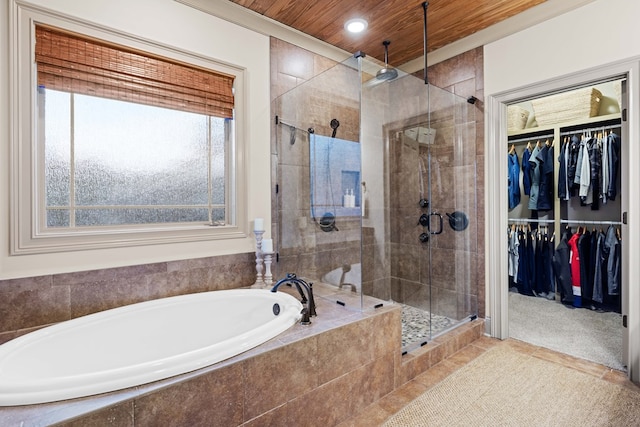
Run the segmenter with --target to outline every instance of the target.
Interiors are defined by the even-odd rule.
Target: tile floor
[[[569,369],[574,369],[623,386],[636,390],[640,393],[640,388],[627,379],[626,373],[601,365],[517,340],[509,339],[503,341],[487,337],[481,337],[448,358],[437,364],[425,372],[376,402],[352,418],[341,423],[338,427],[368,427],[381,425],[390,417],[427,390],[482,354],[488,349],[498,345],[508,345],[519,351],[563,366]]]

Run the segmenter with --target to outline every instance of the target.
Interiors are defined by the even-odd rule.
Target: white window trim
[[[24,5],[17,5],[10,33],[10,47],[11,51],[9,69],[10,93],[10,147],[9,151],[10,215],[10,255],[22,255],[137,246],[155,244],[181,243],[210,240],[243,239],[249,236],[247,213],[247,191],[248,173],[245,153],[247,149],[246,130],[248,124],[245,101],[246,97],[246,69],[203,56],[57,14]],[[233,187],[228,186],[229,216],[236,219],[232,224],[221,226],[210,226],[206,224],[180,224],[119,227],[117,231],[107,228],[97,228],[71,232],[63,230],[42,232],[38,224],[38,212],[42,212],[36,193],[36,187],[43,179],[37,167],[35,154],[36,140],[36,78],[35,65],[32,60],[35,41],[35,23],[42,23],[185,62],[230,74],[235,76],[235,146],[229,152],[229,172],[235,174]]]

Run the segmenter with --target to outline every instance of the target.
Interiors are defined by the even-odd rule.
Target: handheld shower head
[[[336,119],[335,118],[330,121],[330,127],[333,129],[332,136],[330,137],[335,138],[337,132],[337,128],[340,126],[340,122]]]
[[[376,75],[376,80],[392,80],[397,78],[398,74],[397,70],[392,67],[389,67],[388,62],[388,46],[392,43],[388,40],[384,40],[383,43],[384,47],[384,51],[385,67],[378,71]]]

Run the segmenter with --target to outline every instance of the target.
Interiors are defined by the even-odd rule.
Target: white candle
[[[263,239],[262,242],[262,251],[265,253],[272,253],[273,251],[273,240],[271,239]]]
[[[255,218],[254,223],[254,230],[261,231],[265,230],[264,229],[264,219],[262,218]]]

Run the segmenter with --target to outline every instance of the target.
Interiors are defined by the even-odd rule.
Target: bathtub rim
[[[113,370],[90,374],[89,382],[74,386],[75,380],[63,381],[64,390],[60,390],[60,386],[52,387],[52,383],[59,381],[55,378],[47,383],[40,381],[27,381],[26,387],[20,387],[3,377],[0,368],[0,408],[51,403],[72,399],[91,397],[105,393],[116,392],[172,378],[218,364],[261,345],[288,330],[300,320],[302,305],[296,298],[285,292],[272,293],[267,289],[237,288],[239,289],[219,290],[173,296],[140,302],[114,308],[64,321],[23,335],[0,345],[0,363],[14,351],[20,350],[34,340],[45,338],[57,333],[65,333],[87,321],[91,323],[99,322],[112,315],[124,315],[134,313],[142,307],[149,309],[169,305],[177,301],[195,300],[211,294],[224,292],[230,295],[236,294],[240,297],[248,296],[257,292],[267,294],[276,302],[287,303],[287,308],[282,310],[279,316],[266,323],[235,337],[242,340],[241,349],[232,351],[226,348],[213,357],[206,354],[230,340],[227,340],[173,357],[161,359],[162,363],[177,362],[170,366],[143,372],[136,375],[128,375],[141,365],[148,365],[149,361],[118,370],[118,377],[112,380]],[[258,330],[261,334],[250,334]]]

